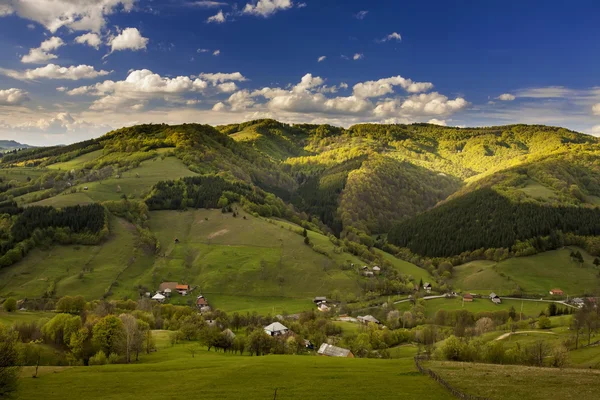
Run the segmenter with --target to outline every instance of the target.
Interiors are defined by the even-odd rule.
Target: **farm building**
[[[156,293],[152,298],[152,299],[157,301],[161,303],[164,302],[164,301],[166,297],[163,295],[159,293]]]
[[[182,295],[185,296],[189,290],[189,285],[185,284],[177,284],[175,289]]]
[[[318,296],[314,298],[313,302],[316,304],[320,303],[328,301],[326,300],[328,299],[324,296]]]
[[[564,292],[560,289],[556,288],[549,291],[550,295],[555,295],[560,296],[564,295]]]
[[[474,300],[474,298],[472,294],[468,293],[463,296],[463,301],[466,302],[473,302]]]
[[[274,322],[264,328],[265,333],[266,333],[271,336],[278,336],[286,334],[289,330],[289,329],[280,323],[278,322]]]
[[[170,289],[170,291],[175,291],[178,284],[177,282],[162,282],[159,286],[158,292],[164,293],[166,289]]]
[[[573,298],[571,301],[572,304],[580,308],[582,308],[583,307],[585,303],[584,299],[580,298]]]
[[[172,290],[170,288],[166,288],[163,292],[163,293],[166,297],[170,297]]]
[[[363,274],[364,276],[369,277],[373,277],[374,275],[375,274],[371,271],[367,271],[369,270],[363,272]]]
[[[432,287],[431,283],[427,282],[423,284],[423,289],[428,293],[430,293],[432,289]]]
[[[358,321],[363,323],[366,324],[370,323],[381,324],[379,323],[381,322],[371,315],[368,315],[364,316],[358,316],[357,319]]]
[[[501,304],[501,300],[499,296],[493,292],[489,295],[490,300],[494,303],[497,304]]]
[[[197,297],[196,304],[197,307],[200,308],[207,306],[208,306],[208,301],[201,295]]]
[[[379,274],[381,270],[382,269],[378,266],[374,266],[373,269],[374,274]]]
[[[353,354],[350,350],[342,348],[325,343],[323,343],[319,349],[318,354],[322,356],[337,357],[354,358]]]
[[[322,312],[328,312],[330,310],[330,306],[329,308],[325,303],[321,303],[318,307],[318,310]]]

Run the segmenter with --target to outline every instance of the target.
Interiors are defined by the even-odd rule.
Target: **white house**
[[[282,324],[278,322],[275,322],[265,327],[264,328],[265,333],[266,333],[271,336],[277,336],[286,334],[289,330],[289,329]]]
[[[156,293],[152,298],[152,299],[157,301],[161,303],[164,302],[164,301],[166,297],[163,295],[159,293]]]
[[[374,274],[379,274],[381,270],[382,269],[378,266],[374,266],[372,270],[373,270]]]
[[[381,322],[371,315],[367,315],[365,316],[358,316],[357,319],[360,322],[367,324],[371,322],[377,324],[378,324]]]
[[[423,289],[426,290],[427,293],[430,293],[432,289],[432,287],[431,283],[427,282],[423,284]]]

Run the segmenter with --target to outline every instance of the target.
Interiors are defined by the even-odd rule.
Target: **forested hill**
[[[442,251],[414,247],[408,235],[425,235],[422,231],[417,232],[413,221],[428,221],[429,215],[439,216],[445,210],[454,210],[456,200],[482,189],[489,189],[512,204],[523,203],[539,206],[593,208],[600,203],[599,143],[597,138],[561,128],[532,125],[515,125],[480,128],[454,128],[428,124],[394,125],[359,124],[346,129],[328,125],[290,125],[271,120],[259,120],[215,127],[200,124],[166,125],[142,125],[115,130],[99,138],[66,146],[22,150],[3,155],[0,168],[28,167],[37,172],[26,181],[10,180],[0,177],[0,200],[17,199],[19,205],[71,191],[76,184],[114,178],[148,160],[173,156],[183,162],[189,171],[182,175],[216,175],[229,182],[243,184],[261,190],[259,206],[270,205],[280,211],[283,203],[299,217],[314,222],[335,234],[371,246],[378,236],[392,231],[393,242],[425,255],[448,254],[472,249],[474,245],[486,247],[497,246],[495,241],[450,247]],[[138,194],[145,200],[154,192],[154,206],[163,208],[180,200],[194,204],[201,203],[176,190],[186,186],[182,181],[162,184]],[[164,174],[162,181],[173,181],[183,177]],[[168,199],[170,192],[178,199]],[[546,234],[543,229],[535,234]],[[515,240],[525,237],[517,234]]]
[[[34,147],[27,144],[24,144],[17,142],[13,140],[0,140],[0,154],[21,149],[33,148]]]

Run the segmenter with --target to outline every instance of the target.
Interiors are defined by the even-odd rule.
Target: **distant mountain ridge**
[[[9,151],[20,149],[23,149],[34,148],[35,146],[20,143],[13,140],[0,140],[0,152]]]

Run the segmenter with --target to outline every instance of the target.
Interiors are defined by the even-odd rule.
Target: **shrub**
[[[551,327],[551,321],[548,317],[544,316],[543,316],[539,318],[537,324],[539,329],[550,329]]]
[[[107,358],[104,352],[102,351],[98,351],[95,355],[90,358],[88,363],[90,366],[97,365],[105,365],[107,362]]]
[[[13,312],[16,310],[17,304],[16,300],[13,298],[7,298],[3,304],[3,307],[6,312]]]
[[[121,358],[120,357],[119,355],[115,353],[111,353],[108,358],[108,364],[117,364],[119,363]]]

